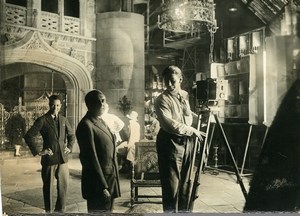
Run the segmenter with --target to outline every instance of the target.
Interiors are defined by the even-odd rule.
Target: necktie
[[[177,97],[179,101],[182,106],[183,110],[183,114],[187,116],[191,114],[191,112],[185,100],[182,95],[178,94]]]
[[[56,126],[58,129],[58,116],[56,115],[55,114],[54,118],[53,118]]]

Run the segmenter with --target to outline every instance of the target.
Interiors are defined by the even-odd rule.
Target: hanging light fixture
[[[158,27],[166,31],[177,32],[189,33],[193,34],[202,32],[207,28],[208,32],[213,33],[217,32],[217,24],[215,18],[215,5],[213,0],[162,0],[162,13],[158,17]]]

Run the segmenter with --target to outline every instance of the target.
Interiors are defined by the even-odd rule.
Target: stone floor
[[[6,154],[1,160],[1,172],[2,208],[8,215],[27,214],[39,214],[44,213],[43,206],[42,187],[39,157],[23,156],[17,158]],[[216,176],[208,170],[205,174],[201,174],[200,178],[201,182],[198,192],[199,197],[195,202],[193,212],[200,213],[241,213],[245,202],[245,200],[239,185],[236,181],[236,176],[232,174],[221,172]],[[128,174],[121,174],[121,190],[122,196],[116,200],[114,213],[162,213],[162,205],[159,203],[152,203],[148,201],[161,201],[156,199],[152,200],[146,199],[147,202],[140,204],[135,204],[132,208],[130,204],[130,180]],[[67,213],[87,213],[85,200],[81,198],[80,179],[80,174],[81,166],[78,158],[75,154],[70,160],[69,164],[70,172],[70,188],[67,203]],[[139,191],[142,194],[161,194],[160,188],[140,188]],[[246,187],[248,190],[248,178],[244,177],[243,180]]]

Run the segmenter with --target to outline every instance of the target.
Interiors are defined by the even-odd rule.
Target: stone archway
[[[93,85],[90,73],[84,65],[79,60],[53,49],[48,43],[44,41],[40,34],[40,32],[31,30],[27,33],[18,41],[8,45],[5,45],[2,50],[3,58],[1,62],[2,65],[6,65],[20,62],[25,63],[30,63],[40,65],[54,70],[60,73],[64,78],[66,85],[66,89],[68,97],[67,101],[68,107],[67,117],[75,127],[83,114],[85,107],[83,101],[84,93],[88,90],[93,88]]]

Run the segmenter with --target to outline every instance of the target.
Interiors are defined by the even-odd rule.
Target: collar
[[[54,115],[54,114],[50,114],[50,116],[54,119],[56,116],[58,119],[59,115],[60,114]]]

